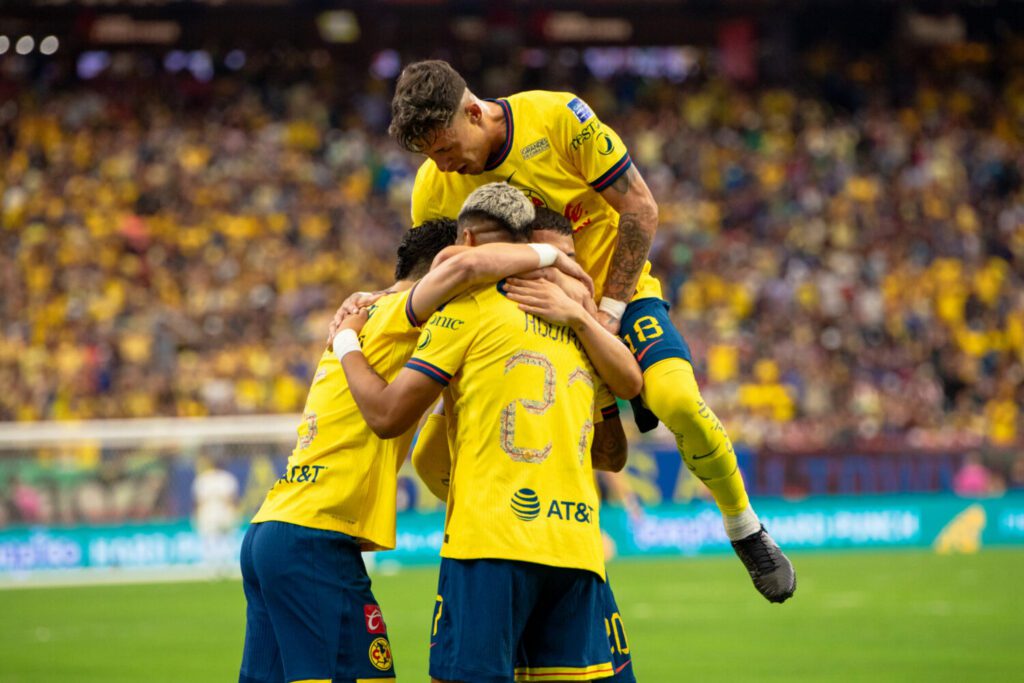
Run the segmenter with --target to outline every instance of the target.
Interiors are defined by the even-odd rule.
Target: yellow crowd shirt
[[[351,394],[345,374],[333,352],[327,350],[320,360],[306,402],[295,448],[288,460],[286,471],[269,492],[252,522],[281,521],[306,527],[338,531],[360,539],[365,550],[393,549],[395,544],[397,470],[409,449],[416,428],[394,439],[380,439],[368,427]],[[360,336],[363,352],[371,366],[387,381],[393,380],[414,350],[420,332],[408,306],[409,291],[385,296],[370,308],[370,316]]]
[[[492,284],[458,297],[436,312],[424,326],[416,351],[406,366],[427,375],[450,390],[446,408],[455,431],[452,447],[452,467],[442,557],[459,559],[506,559],[593,571],[603,578],[604,564],[599,522],[599,500],[593,481],[590,451],[593,434],[595,372],[575,334],[568,328],[551,324],[523,312]]]
[[[527,194],[535,204],[560,212],[572,221],[578,260],[595,282],[597,298],[601,296],[617,240],[619,215],[600,194],[628,170],[632,162],[626,147],[615,131],[602,123],[582,99],[567,92],[528,91],[495,101],[505,114],[506,144],[486,165],[483,173],[474,176],[440,172],[433,160],[426,160],[417,172],[412,199],[412,222],[414,226],[439,217],[455,218],[468,194],[481,185],[505,180]],[[661,285],[650,273],[650,262],[645,262],[634,298],[661,297]]]

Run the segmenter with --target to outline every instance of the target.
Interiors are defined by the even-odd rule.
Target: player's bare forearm
[[[658,216],[657,205],[646,184],[635,167],[630,167],[611,187],[603,191],[602,195],[619,213],[618,236],[602,296],[628,303],[632,298],[642,270],[647,259],[654,236],[657,230]]]
[[[497,281],[515,274],[536,269],[540,263],[538,253],[527,244],[486,244],[475,248],[450,247],[440,253],[435,261],[435,267],[418,283],[412,295],[411,307],[418,320],[426,320],[438,307],[455,296],[475,286]],[[577,263],[560,252],[552,266],[567,274],[584,279],[584,285],[589,284],[592,291],[592,281]]]
[[[583,345],[588,357],[601,378],[615,396],[626,399],[631,399],[640,394],[643,387],[643,378],[641,370],[628,348],[615,336],[606,329],[590,314],[581,308],[579,319],[571,324],[577,336]]]
[[[374,371],[361,352],[352,352],[344,355],[341,361],[353,397],[368,426],[381,438],[395,438],[415,426],[423,412],[427,410],[440,393],[440,386],[416,372],[403,369],[390,385]]]
[[[612,418],[598,423],[595,427],[591,451],[592,467],[597,470],[613,472],[619,472],[625,467],[628,457],[628,444],[620,418]]]

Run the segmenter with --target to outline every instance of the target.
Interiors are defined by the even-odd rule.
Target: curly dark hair
[[[440,218],[426,221],[405,233],[398,248],[395,275],[395,280],[416,279],[425,275],[429,270],[435,256],[443,249],[454,244],[457,236],[457,227],[455,219]]]
[[[411,64],[404,69],[399,77],[391,104],[392,116],[389,133],[404,149],[414,152],[422,152],[424,148],[430,145],[437,133],[450,126],[460,106],[467,82],[446,62],[441,60],[427,60]]]

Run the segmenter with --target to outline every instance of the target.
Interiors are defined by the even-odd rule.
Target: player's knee
[[[683,359],[671,358],[650,367],[644,375],[644,383],[643,398],[645,403],[661,422],[678,435],[685,430],[689,430],[693,424],[708,419],[701,414],[714,417],[702,399],[691,364]]]

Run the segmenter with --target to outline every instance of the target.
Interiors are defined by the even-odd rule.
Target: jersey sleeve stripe
[[[420,324],[415,315],[412,305],[412,301],[415,290],[419,283],[417,282],[411,289],[406,299],[405,306],[405,312],[407,319],[413,328],[420,327]]]
[[[597,191],[602,191],[614,183],[632,164],[630,156],[627,151],[622,158],[606,172],[598,178],[589,184]]]
[[[452,378],[451,374],[436,366],[425,361],[416,358],[412,358],[406,363],[405,367],[422,373],[437,382],[443,386],[447,387]]]
[[[621,414],[620,413],[617,403],[613,403],[601,409],[601,415],[605,420],[617,417]]]

